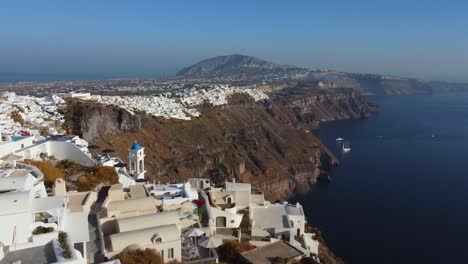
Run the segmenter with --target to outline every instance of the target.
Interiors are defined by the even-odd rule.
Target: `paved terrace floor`
[[[15,257],[15,252],[9,252],[5,257],[5,258],[0,261],[0,264],[11,264],[15,259],[20,260],[22,264],[42,264],[53,263],[57,261],[54,253],[52,243],[49,243],[44,246],[26,249],[16,251],[16,259]]]

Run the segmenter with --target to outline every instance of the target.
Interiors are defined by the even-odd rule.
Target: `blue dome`
[[[141,145],[137,143],[136,143],[132,145],[130,149],[134,150],[138,150],[142,149]]]

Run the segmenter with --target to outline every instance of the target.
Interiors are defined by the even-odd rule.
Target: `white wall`
[[[236,209],[229,211],[225,211],[220,208],[210,206],[208,195],[207,196],[204,192],[200,192],[201,196],[205,201],[205,205],[209,219],[209,227],[214,228],[216,228],[216,218],[219,217],[226,217],[226,227],[229,228],[238,228],[240,225],[242,220],[243,214],[237,214],[231,213],[236,211]]]
[[[31,137],[24,138],[20,140],[16,141],[7,141],[9,142],[3,141],[5,142],[0,143],[0,157],[3,157],[11,153],[13,153],[23,148],[29,147],[29,146],[33,145],[33,141],[35,140],[35,137],[31,136]]]
[[[33,146],[17,151],[17,155],[22,155],[26,159],[40,160],[40,153],[45,153],[50,156],[54,156],[57,160],[66,160],[64,159],[72,160],[85,166],[92,166],[96,165],[96,162],[77,147],[77,146],[70,142],[48,140]]]
[[[298,229],[300,233],[299,233],[300,235],[304,234],[305,224],[305,217],[301,215],[288,215],[288,219],[290,222],[290,226],[292,221],[292,232],[295,234],[293,235],[297,235],[297,231]]]
[[[179,239],[180,240],[175,240],[156,244],[152,244],[143,246],[145,248],[155,249],[161,256],[162,254],[164,258],[163,258],[165,262],[168,262],[172,260],[182,261],[181,240]],[[108,252],[104,254],[107,258],[111,258],[116,255],[120,253],[122,251],[116,251],[112,252]],[[175,249],[174,250],[174,258],[170,259],[168,257],[168,250],[171,248]],[[161,254],[161,251],[165,251],[163,252],[165,253]]]
[[[29,242],[29,239],[32,235],[31,231],[32,231],[30,227],[33,222],[33,217],[30,212],[24,212],[24,213],[4,215],[0,216],[0,242],[7,246],[12,245],[13,239],[13,233],[16,225],[16,230],[15,243],[20,244]]]

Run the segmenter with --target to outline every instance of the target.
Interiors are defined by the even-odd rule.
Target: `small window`
[[[161,250],[160,254],[162,259],[164,260],[164,250]]]
[[[168,259],[173,259],[174,257],[174,248],[170,248],[169,250],[168,248]]]
[[[231,219],[230,223],[234,223],[236,221],[232,220]]]
[[[162,238],[163,237],[159,236],[159,234],[155,234],[151,239],[151,240],[153,244],[162,243]]]

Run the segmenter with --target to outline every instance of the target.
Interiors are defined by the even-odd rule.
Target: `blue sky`
[[[343,1],[252,1],[58,1],[0,1],[0,72],[15,74],[65,74],[134,77],[145,77],[171,73],[187,65],[212,56],[237,53],[255,56],[276,62],[316,68],[326,68],[354,72],[391,74],[428,79],[442,79],[468,82],[468,1],[391,0]]]

